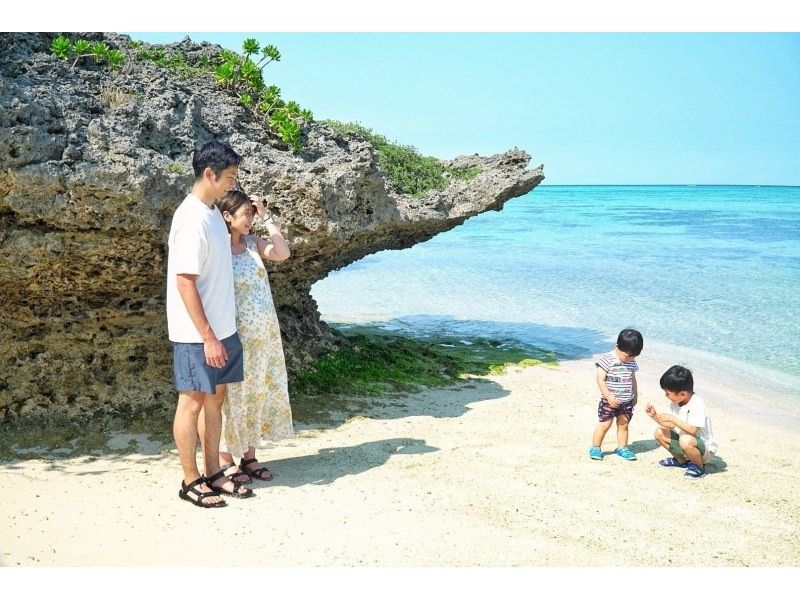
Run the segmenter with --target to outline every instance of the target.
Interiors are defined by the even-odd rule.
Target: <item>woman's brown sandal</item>
[[[250,489],[245,487],[241,483],[231,480],[225,476],[224,470],[217,471],[217,473],[210,477],[205,478],[206,484],[216,492],[222,495],[241,499],[248,498],[255,496],[254,492]],[[218,486],[214,486],[213,482],[222,478],[224,478],[223,483],[226,481],[230,481],[234,486],[233,491],[226,490]],[[240,489],[243,489],[247,492],[240,492]]]
[[[235,463],[230,463],[228,464],[221,464],[222,471],[226,472],[225,473],[226,477],[229,477],[232,481],[247,485],[253,481],[250,476],[239,468]],[[234,472],[229,472],[230,468],[234,468]]]
[[[273,477],[273,473],[267,468],[262,466],[256,469],[248,469],[248,465],[259,462],[256,458],[246,460],[242,458],[240,462],[240,468],[244,473],[252,478],[264,481],[270,481]]]

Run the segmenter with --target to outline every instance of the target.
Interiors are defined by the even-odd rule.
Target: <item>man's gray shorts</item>
[[[243,348],[237,332],[221,341],[229,357],[223,367],[217,368],[211,366],[206,363],[203,343],[181,343],[173,342],[173,369],[175,386],[178,391],[200,391],[210,394],[216,393],[216,385],[239,382],[243,381]]]

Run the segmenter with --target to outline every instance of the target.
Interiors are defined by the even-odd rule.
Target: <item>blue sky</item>
[[[190,33],[193,40],[207,40],[238,51],[245,36],[278,46],[283,59],[266,67],[264,79],[281,87],[284,97],[311,109],[317,119],[355,120],[398,142],[417,147],[422,153],[444,158],[470,153],[493,154],[517,145],[532,154],[532,166],[544,163],[547,184],[800,184],[800,33],[291,33]],[[128,33],[153,44],[180,40],[184,33]]]

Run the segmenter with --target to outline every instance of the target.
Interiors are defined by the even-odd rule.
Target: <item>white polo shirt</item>
[[[707,451],[717,454],[718,449],[718,445],[715,439],[711,421],[706,404],[702,398],[695,392],[688,402],[682,406],[672,402],[669,405],[671,413],[681,420],[698,429],[697,434],[704,442]],[[681,430],[677,426],[673,428],[676,433],[680,434]]]
[[[227,338],[236,332],[234,291],[229,233],[222,216],[216,207],[210,208],[197,197],[190,193],[176,210],[173,216],[168,242],[167,291],[167,314],[169,339],[174,342],[202,342],[202,337],[192,321],[178,291],[177,274],[189,274],[198,275],[197,286],[205,314],[214,333],[218,339]]]

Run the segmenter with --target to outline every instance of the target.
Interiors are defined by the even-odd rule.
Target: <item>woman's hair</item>
[[[244,205],[248,205],[253,209],[251,200],[247,194],[240,190],[233,189],[227,192],[224,197],[214,202],[214,203],[221,213],[227,212],[232,215]],[[225,223],[230,233],[230,225],[226,219]]]

